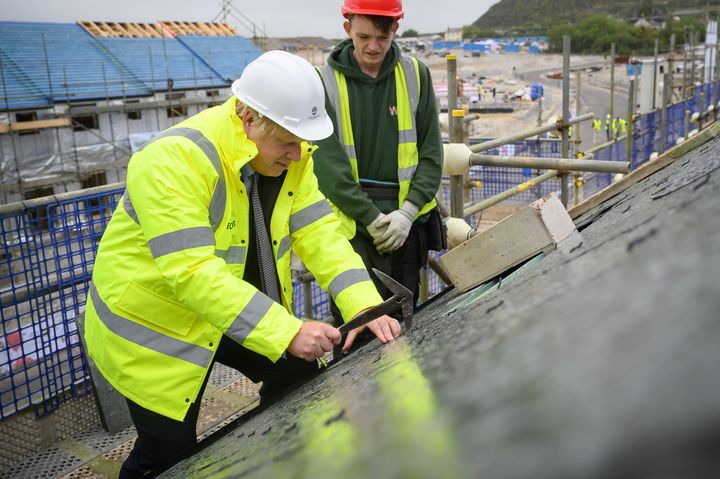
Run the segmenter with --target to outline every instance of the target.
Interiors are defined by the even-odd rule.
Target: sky
[[[79,20],[153,23],[162,20],[197,21],[222,21],[223,0],[0,0],[0,21],[45,22],[73,23]],[[269,37],[319,36],[331,39],[345,37],[340,12],[342,0],[232,0],[226,20],[243,36],[252,36],[254,22],[259,35],[263,29]],[[405,17],[400,23],[399,33],[412,28],[420,33],[435,33],[471,24],[499,0],[404,0]]]

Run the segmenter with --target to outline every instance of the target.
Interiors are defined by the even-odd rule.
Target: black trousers
[[[196,402],[191,405],[183,421],[177,421],[148,410],[128,399],[129,411],[137,431],[137,437],[132,450],[122,466],[119,478],[124,479],[141,477],[153,469],[170,462],[179,455],[196,444],[196,426],[203,392],[208,380],[210,368],[206,376]],[[262,402],[269,400],[287,390],[289,386],[317,370],[317,364],[293,356],[289,354],[274,363],[265,357],[247,349],[225,335],[220,343],[213,361],[232,367],[241,372],[253,382],[263,382],[260,392]]]

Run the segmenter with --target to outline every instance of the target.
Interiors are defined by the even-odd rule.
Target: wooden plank
[[[552,239],[533,208],[528,206],[446,253],[440,257],[440,262],[456,288],[462,293],[488,280],[541,252],[552,250],[555,246]]]
[[[57,118],[55,119],[39,120],[23,122],[17,122],[9,124],[0,124],[0,133],[6,133],[10,131],[26,131],[39,129],[65,127],[71,126],[71,118]]]
[[[674,161],[688,152],[700,146],[706,142],[720,135],[720,124],[716,122],[709,127],[689,139],[667,151],[653,160],[647,162],[631,172],[620,180],[591,196],[577,205],[569,209],[570,217],[574,219],[625,190],[640,181],[672,163]]]
[[[148,38],[159,38],[161,35],[156,25],[152,24],[142,23],[138,25],[146,34]]]
[[[440,261],[455,287],[462,292],[484,283],[509,269],[542,252],[546,254],[555,249],[556,245],[576,231],[575,226],[558,197],[554,193],[534,202],[441,256]]]
[[[238,35],[236,31],[229,24],[225,23],[216,23],[215,25],[223,32],[228,36],[236,36]]]
[[[174,35],[183,34],[184,34],[184,30],[182,26],[177,23],[173,21],[169,21],[164,24],[172,31]]]
[[[223,28],[227,31],[229,35],[234,36],[238,36],[239,34],[234,28],[233,26],[227,23],[222,23]]]
[[[202,28],[203,23],[199,22],[188,22],[188,24],[192,31],[194,35],[207,35],[206,31]]]
[[[81,26],[82,26],[84,30],[92,36],[95,37],[96,35],[93,23],[88,21],[78,21],[77,23]]]
[[[211,23],[212,27],[216,33],[220,36],[231,36],[231,34],[229,30],[221,23]]]
[[[130,37],[135,38],[140,38],[144,37],[144,33],[139,30],[133,23],[125,23],[125,27]]]
[[[565,239],[576,230],[576,227],[561,201],[556,194],[552,193],[530,204],[536,211],[539,217],[549,234],[555,244],[559,243]]]
[[[217,36],[217,35],[213,29],[206,23],[197,23],[197,24],[199,31],[201,31],[203,35],[210,36]]]

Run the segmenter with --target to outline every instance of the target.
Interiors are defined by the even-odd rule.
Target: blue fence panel
[[[0,262],[1,314],[0,357],[0,418],[6,418],[28,407],[34,407],[37,415],[41,416],[53,411],[65,398],[82,396],[88,392],[86,363],[80,348],[80,341],[74,318],[84,311],[85,300],[98,240],[103,232],[122,191],[112,191],[98,194],[90,194],[67,200],[60,200],[34,207],[30,206],[2,218],[2,258]]]

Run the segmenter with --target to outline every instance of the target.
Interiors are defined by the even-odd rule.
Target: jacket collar
[[[228,127],[226,131],[224,127],[219,137],[221,139],[218,143],[223,151],[223,155],[230,164],[233,171],[239,173],[242,167],[258,154],[258,150],[256,144],[249,139],[243,128],[242,119],[238,117],[235,111],[237,102],[237,98],[233,96],[224,103],[221,108],[224,110],[223,114],[229,121],[222,123]]]
[[[225,158],[232,162],[233,171],[239,174],[244,165],[248,164],[259,152],[255,143],[247,137],[243,127],[242,120],[235,112],[237,102],[237,98],[233,96],[221,107],[226,109],[225,114],[231,118],[229,124],[233,131],[223,132],[228,140],[221,142]],[[319,146],[310,144],[306,142],[302,142],[301,147],[301,157],[300,164],[305,164]],[[294,162],[289,165],[291,169],[298,166]]]

